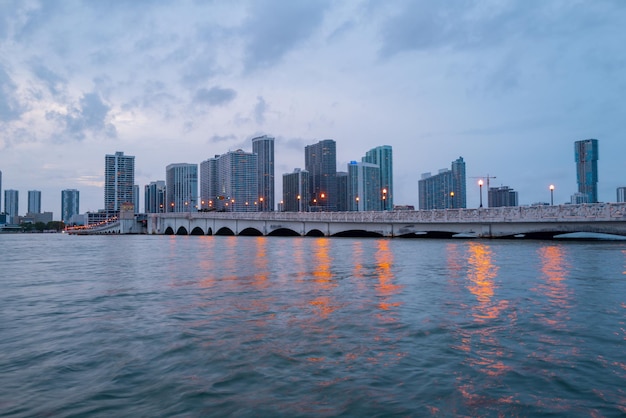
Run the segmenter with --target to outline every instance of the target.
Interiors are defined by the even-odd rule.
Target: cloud
[[[211,106],[223,106],[229,103],[234,100],[237,94],[235,90],[227,88],[214,87],[210,89],[202,88],[196,91],[196,93],[192,101],[197,104],[203,104]]]
[[[3,67],[0,67],[0,123],[6,122],[19,119],[24,111],[23,107],[19,102],[17,98],[17,86]]]
[[[276,63],[288,52],[311,35],[322,23],[325,11],[331,2],[325,1],[295,1],[268,0],[264,1],[253,1],[251,5],[250,17],[245,24],[244,32],[247,40],[244,55],[244,66],[247,72],[269,67]]]
[[[231,134],[230,135],[226,135],[222,136],[218,135],[214,135],[210,138],[209,142],[214,143],[228,142],[237,138],[235,135]]]
[[[262,125],[265,121],[265,114],[268,108],[268,106],[266,102],[263,97],[259,96],[258,98],[257,96],[257,103],[254,110],[255,117],[256,123]]]
[[[104,135],[107,137],[113,138],[117,136],[117,132],[115,127],[112,123],[108,122],[108,117],[111,107],[105,104],[97,93],[85,93],[79,102],[79,106],[68,110],[67,114],[63,114],[59,112],[47,112],[47,119],[52,119],[65,124],[65,131],[75,139],[82,140],[86,137],[86,132],[91,132],[97,136]]]
[[[64,88],[67,83],[67,80],[63,78],[44,65],[42,59],[39,58],[31,60],[30,64],[32,73],[40,80],[44,83],[50,92],[54,95],[58,95]]]

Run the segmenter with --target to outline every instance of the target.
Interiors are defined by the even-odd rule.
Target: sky
[[[118,0],[114,1],[30,0],[0,0],[0,168],[3,188],[20,190],[20,215],[27,211],[27,190],[42,190],[42,208],[60,219],[62,189],[79,189],[81,213],[103,208],[104,158],[118,151],[135,156],[135,179],[143,194],[144,184],[165,179],[165,167],[172,163],[196,163],[236,149],[251,151],[251,138],[266,134],[275,137],[277,202],[281,199],[283,174],[304,167],[304,146],[330,138],[337,142],[337,166],[339,171],[377,145],[393,147],[395,203],[418,206],[418,181],[425,172],[436,173],[461,155],[466,163],[468,208],[479,206],[478,177],[490,175],[490,186],[508,186],[518,191],[520,204],[550,201],[549,184],[555,184],[554,203],[564,203],[577,191],[573,141],[590,138],[599,139],[599,200],[616,201],[616,188],[626,184],[626,1],[556,0],[517,1],[323,0],[178,1]]]

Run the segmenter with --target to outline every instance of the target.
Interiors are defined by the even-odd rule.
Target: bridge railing
[[[363,223],[380,222],[409,223],[440,223],[451,222],[464,223],[487,222],[550,222],[561,221],[565,222],[578,221],[605,221],[626,220],[626,203],[599,203],[591,204],[547,206],[548,205],[489,208],[400,211],[352,212],[198,212],[149,214],[163,218],[216,219],[279,221],[325,222]]]

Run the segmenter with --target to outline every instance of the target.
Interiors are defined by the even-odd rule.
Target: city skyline
[[[519,192],[520,204],[550,201],[549,184],[555,184],[554,203],[565,203],[577,190],[576,173],[571,151],[573,141],[596,138],[603,143],[599,162],[598,201],[614,201],[617,187],[626,186],[623,157],[626,153],[623,93],[626,77],[621,70],[626,54],[622,47],[626,6],[619,2],[597,2],[581,5],[549,0],[538,4],[495,2],[436,3],[416,1],[368,2],[364,1],[299,3],[238,1],[221,4],[186,2],[178,4],[76,3],[51,0],[46,2],[3,2],[0,7],[0,163],[3,189],[20,190],[19,208],[27,208],[27,190],[42,190],[41,208],[60,218],[61,189],[79,189],[83,212],[102,209],[102,156],[119,149],[137,157],[135,183],[141,187],[164,177],[164,166],[181,161],[199,163],[214,155],[249,146],[250,139],[265,134],[275,138],[275,196],[282,196],[280,176],[304,165],[303,147],[328,137],[337,141],[337,169],[342,171],[367,150],[384,143],[394,147],[394,204],[418,206],[418,183],[421,174],[441,167],[460,154],[467,163],[467,207],[478,207],[479,190],[469,177],[495,175],[494,187],[507,185]]]

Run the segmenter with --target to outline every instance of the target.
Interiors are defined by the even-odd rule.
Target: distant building
[[[164,180],[160,180],[152,182],[144,187],[144,207],[145,213],[163,213],[167,211],[166,204],[166,185]]]
[[[167,212],[191,212],[197,210],[198,190],[198,168],[197,164],[177,163],[166,166],[166,194]]]
[[[623,203],[621,202],[626,202],[626,187],[618,187],[617,190],[617,202]]]
[[[275,203],[275,194],[274,189],[275,185],[274,166],[274,138],[265,135],[252,139],[253,153],[257,155],[257,171],[258,185],[257,189],[259,194],[258,199],[259,211],[273,211]]]
[[[309,211],[310,191],[310,175],[308,171],[296,168],[293,173],[283,174],[283,193],[282,210],[289,212],[298,212]]]
[[[28,210],[27,212],[31,214],[40,213],[41,211],[41,191],[35,190],[31,190],[29,191],[28,192]]]
[[[350,207],[348,197],[348,172],[336,172],[337,186],[337,211],[348,211]]]
[[[245,152],[240,149],[219,156],[217,163],[217,191],[218,195],[216,205],[218,210],[245,212],[253,212],[259,210],[258,175],[258,158],[257,154]]]
[[[382,198],[380,184],[380,167],[376,164],[352,161],[348,165],[348,197],[349,207],[351,211],[378,211],[382,209]]]
[[[18,222],[19,206],[19,192],[16,190],[8,189],[4,191],[4,211],[7,216],[7,224],[14,224]]]
[[[423,174],[418,183],[419,195],[419,208],[422,210],[460,208],[466,208],[466,184],[465,163],[462,157],[452,162],[451,169],[441,169],[438,174],[434,175],[427,173]]]
[[[317,206],[319,210],[330,211],[336,211],[338,197],[336,175],[336,142],[330,138],[305,147],[305,169],[309,174],[309,193],[310,199],[317,201]]]
[[[219,158],[219,154],[214,156],[216,157],[207,159],[200,164],[200,195],[201,203],[200,207],[205,210],[210,209],[214,209],[216,206],[216,200],[218,197],[218,187],[217,162]]]
[[[575,155],[578,189],[578,193],[586,195],[585,203],[598,203],[598,198],[597,186],[598,180],[598,167],[597,162],[599,158],[599,148],[597,139],[587,139],[575,142]]]
[[[489,188],[488,193],[488,207],[501,207],[518,206],[518,192],[514,191],[514,190],[507,186],[503,186],[499,187],[493,187]]]
[[[380,196],[381,208],[375,210],[392,210],[394,206],[393,201],[393,164],[392,147],[388,145],[384,145],[372,149],[368,151],[361,161],[378,165],[380,169],[380,189],[378,192]]]
[[[42,223],[46,224],[53,221],[53,212],[42,212],[44,213],[39,212],[40,213],[28,213],[23,217],[20,218],[21,222],[19,223]]]
[[[570,199],[570,203],[572,204],[576,204],[591,203],[589,200],[589,195],[586,193],[580,193],[580,192],[572,195]]]
[[[140,190],[139,185],[134,185],[133,188],[133,199],[134,213],[136,214],[140,213]],[[145,213],[145,209],[144,207],[144,211]]]
[[[105,155],[105,174],[104,201],[105,211],[110,212],[118,212],[123,203],[135,203],[134,195],[135,175],[134,177],[135,161],[135,156],[125,156],[123,152],[117,152],[113,155]]]
[[[61,201],[62,205],[61,217],[63,222],[66,224],[71,224],[71,220],[73,216],[80,213],[79,204],[79,191],[75,189],[67,189],[62,191],[62,197]]]

